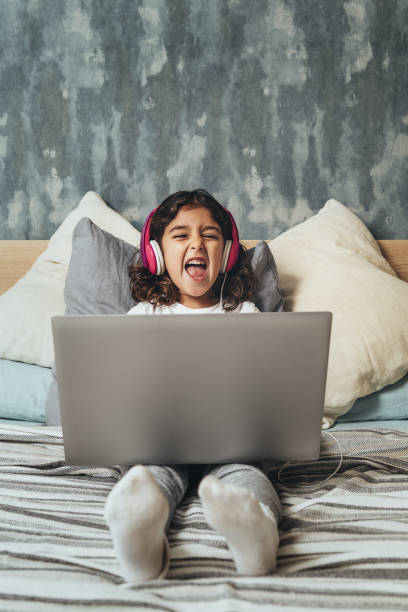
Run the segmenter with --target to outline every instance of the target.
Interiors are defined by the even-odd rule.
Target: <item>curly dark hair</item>
[[[222,230],[224,240],[232,240],[232,224],[227,211],[213,196],[203,189],[196,189],[192,191],[179,191],[167,197],[160,205],[151,218],[150,231],[150,239],[157,241],[162,249],[162,238],[165,228],[176,216],[183,206],[207,208]],[[140,260],[136,265],[132,263],[128,266],[130,281],[130,291],[135,302],[146,301],[154,305],[154,310],[158,306],[170,306],[179,300],[179,290],[174,284],[166,271],[160,276],[153,274],[141,264]],[[240,243],[238,261],[228,273],[222,293],[222,304],[225,311],[232,311],[238,308],[239,304],[253,297],[257,288],[257,278],[252,268],[249,256],[245,247]],[[220,299],[221,288],[225,275],[220,273],[212,287],[209,297]]]

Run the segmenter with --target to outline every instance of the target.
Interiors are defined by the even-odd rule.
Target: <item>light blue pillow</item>
[[[408,419],[408,374],[392,385],[388,385],[379,391],[358,399],[347,413],[338,418],[337,422],[341,423],[365,421],[384,420],[395,420]]]
[[[48,368],[4,359],[0,359],[0,418],[45,423],[45,405],[49,387],[52,379],[51,372],[51,368]]]

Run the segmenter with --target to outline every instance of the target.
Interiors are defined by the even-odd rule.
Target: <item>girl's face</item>
[[[166,226],[162,238],[162,248],[166,269],[172,281],[179,288],[180,298],[180,303],[191,308],[203,308],[216,304],[218,299],[209,297],[210,290],[217,279],[221,266],[224,243],[223,235],[220,227],[207,208],[201,207],[188,208],[188,206],[183,206],[173,220]],[[195,266],[185,266],[195,258],[201,260],[203,265],[199,267]]]

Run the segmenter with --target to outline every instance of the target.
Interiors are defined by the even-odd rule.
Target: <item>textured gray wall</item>
[[[0,0],[0,170],[1,174],[0,239],[47,239],[87,190],[93,190],[140,228],[147,213],[172,191],[205,187],[235,214],[242,238],[271,238],[315,213],[331,196],[352,208],[367,224],[377,238],[408,238],[408,0]]]

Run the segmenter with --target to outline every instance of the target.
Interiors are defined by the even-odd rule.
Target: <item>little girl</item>
[[[250,299],[255,293],[257,281],[244,247],[239,243],[238,231],[232,215],[205,190],[180,191],[166,198],[148,217],[143,228],[141,240],[142,265],[129,266],[131,292],[134,299],[139,302],[128,314],[192,314],[234,312],[239,313],[260,312]],[[128,582],[138,582],[166,577],[169,566],[169,547],[167,535],[175,509],[187,490],[193,470],[187,465],[137,465],[130,468],[112,489],[106,501],[104,517],[109,526],[124,579]],[[198,492],[208,524],[225,537],[239,573],[246,575],[265,575],[274,572],[279,541],[278,526],[281,514],[280,500],[271,482],[256,464],[201,465],[201,479]],[[192,346],[192,353],[200,348]]]

